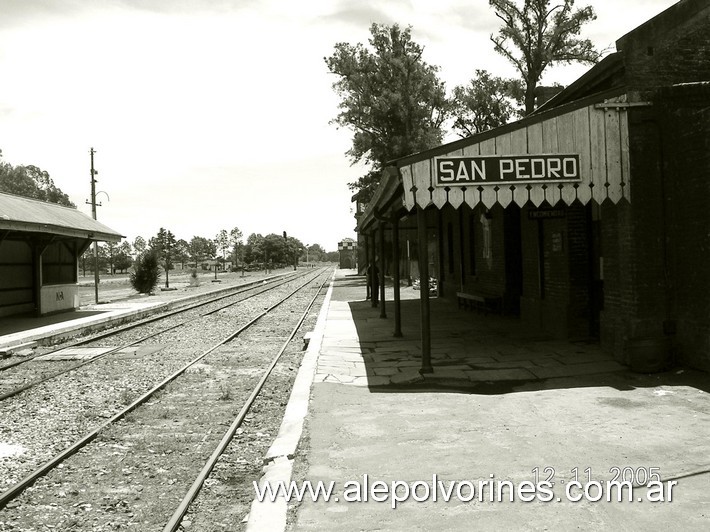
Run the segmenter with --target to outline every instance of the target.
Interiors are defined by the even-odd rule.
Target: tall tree
[[[271,233],[264,237],[262,245],[262,251],[264,252],[267,262],[271,264],[286,264],[290,263],[288,240],[282,235]]]
[[[189,252],[191,260],[195,262],[195,268],[197,268],[201,262],[208,258],[213,258],[216,254],[216,247],[213,241],[204,237],[194,236],[189,243]]]
[[[103,247],[104,247],[106,260],[109,270],[110,275],[114,275],[115,271],[115,265],[114,263],[118,248],[118,244],[114,242],[106,242]]]
[[[177,239],[174,249],[174,255],[175,261],[181,264],[181,268],[185,269],[184,268],[185,264],[189,259],[189,245],[187,241],[183,239]]]
[[[217,250],[221,251],[222,257],[222,268],[225,269],[226,259],[226,253],[229,246],[229,233],[223,229],[219,231],[214,240]]]
[[[244,247],[244,261],[250,264],[256,262],[266,261],[263,249],[264,238],[263,235],[256,233],[252,233],[247,237],[247,241]]]
[[[518,80],[504,78],[493,76],[485,70],[476,70],[475,77],[471,79],[468,85],[458,86],[454,88],[452,100],[453,129],[462,137],[470,136],[507,123],[513,118],[517,117],[519,112],[515,103],[522,98],[522,86]]]
[[[133,242],[133,249],[135,254],[135,258],[143,254],[147,247],[147,244],[144,238],[138,235]]]
[[[494,8],[496,16],[502,20],[503,24],[496,35],[490,37],[495,46],[495,50],[508,59],[516,68],[521,75],[525,86],[525,114],[531,113],[535,107],[535,90],[545,69],[553,63],[563,63],[580,62],[590,64],[595,63],[600,57],[590,40],[578,38],[583,25],[597,18],[592,6],[587,6],[574,11],[574,0],[561,0],[551,6],[551,0],[522,0],[522,7],[519,0],[489,0],[489,4]]]
[[[422,61],[423,48],[412,40],[411,27],[403,29],[398,25],[372,24],[370,29],[369,48],[361,43],[354,45],[342,42],[335,45],[334,53],[325,59],[329,71],[339,77],[332,87],[340,98],[340,112],[333,122],[339,126],[353,130],[352,147],[347,153],[353,163],[362,162],[370,166],[370,171],[356,182],[350,184],[351,189],[359,191],[361,201],[368,202],[379,181],[380,173],[387,161],[438,145],[443,137],[441,126],[447,115],[447,102],[444,84],[437,76],[438,68]]]
[[[125,271],[132,265],[131,248],[131,244],[127,241],[123,241],[117,248],[113,261],[113,265],[115,270]]]
[[[238,265],[239,261],[239,251],[242,244],[243,233],[238,227],[234,227],[229,234],[229,245],[231,248],[234,259],[234,263],[235,269]]]
[[[5,162],[0,162],[0,192],[4,192],[71,207],[76,207],[69,199],[68,195],[61,191],[54,183],[48,173],[33,165],[21,166],[14,166]],[[0,158],[2,153],[0,149]]]
[[[173,268],[173,251],[176,244],[176,240],[174,235],[172,232],[161,227],[156,237],[152,238],[149,243],[150,247],[155,253],[157,259],[164,269],[166,274],[166,280],[165,287],[169,289],[169,270]]]

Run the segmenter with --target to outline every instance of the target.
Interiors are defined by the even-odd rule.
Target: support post
[[[98,172],[94,169],[94,155],[95,151],[92,146],[90,149],[90,158],[91,166],[90,170],[91,174],[91,196],[92,216],[94,220],[97,220],[96,201],[96,181],[95,176]],[[98,242],[94,240],[93,248],[94,270],[95,292],[95,303],[99,304],[99,281],[98,248]]]
[[[380,252],[379,254],[380,258],[379,263],[380,304],[381,302],[380,311],[380,318],[387,319],[386,311],[385,288],[385,263],[386,265],[385,256],[385,226],[384,222],[380,222],[379,228],[380,238]]]
[[[393,288],[394,304],[395,322],[394,337],[402,337],[401,324],[401,312],[400,289],[400,266],[399,233],[399,218],[395,214],[392,219],[392,249],[393,261],[392,265],[393,269]]]
[[[379,280],[376,274],[376,234],[374,230],[370,235],[372,252],[371,261],[369,265],[369,269],[370,273],[369,277],[371,301],[371,306],[376,308],[378,305],[378,300],[379,294],[377,285]]]
[[[459,262],[460,284],[460,290],[463,291],[466,283],[466,270],[464,253],[465,247],[465,240],[464,236],[465,226],[464,207],[460,206],[458,212],[459,251]]]
[[[371,260],[370,253],[370,246],[369,237],[367,234],[363,234],[363,239],[365,246],[365,263],[366,285],[366,300],[371,298],[371,287],[372,283],[369,275],[370,269]]]
[[[35,317],[39,317],[42,315],[41,308],[41,293],[42,281],[41,268],[42,252],[39,244],[33,241],[30,241],[32,255],[33,295],[33,301],[35,309],[34,312]]]
[[[426,218],[426,214],[424,208],[418,206],[417,212],[418,248],[418,260],[420,275],[420,301],[421,323],[421,334],[422,364],[419,370],[420,374],[433,373],[431,362],[430,312],[429,289],[428,246],[428,240]]]

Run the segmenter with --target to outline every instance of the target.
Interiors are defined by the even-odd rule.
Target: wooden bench
[[[457,292],[456,294],[459,308],[464,307],[464,309],[470,308],[478,311],[482,311],[487,314],[489,312],[502,313],[502,297],[498,296],[485,296],[477,294],[471,294],[463,292]]]

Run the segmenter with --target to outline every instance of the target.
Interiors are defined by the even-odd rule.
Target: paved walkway
[[[393,318],[382,319],[364,298],[364,281],[340,271],[323,316],[312,366],[307,353],[306,372],[315,377],[309,395],[300,390],[305,427],[299,446],[272,454],[276,468],[263,481],[291,478],[301,481],[334,483],[332,501],[290,503],[293,531],[437,530],[507,529],[514,530],[638,530],[653,529],[710,530],[710,399],[707,374],[685,369],[650,376],[631,373],[590,344],[552,341],[522,330],[514,319],[457,310],[443,300],[432,300],[432,343],[434,374],[419,376],[418,294],[404,292],[402,339],[392,338]],[[604,489],[618,472],[636,484],[631,502],[612,502],[585,500],[583,487],[573,484],[575,473],[582,483],[589,477]],[[663,479],[663,502],[649,502],[654,492],[640,485],[658,474]],[[258,517],[269,513],[254,505],[248,530],[264,530]],[[550,477],[551,488],[528,488],[538,475],[541,482]],[[596,483],[587,490],[592,500],[600,493]],[[270,508],[285,514],[286,505],[282,500]],[[393,510],[393,490],[403,499]],[[494,491],[502,485],[504,503]],[[514,492],[514,502],[509,502],[510,486]]]
[[[363,278],[341,272],[328,311],[328,324],[318,362],[316,382],[330,382],[366,386],[383,386],[395,384],[436,384],[456,386],[473,386],[477,383],[527,381],[557,377],[569,377],[626,370],[607,354],[602,352],[597,343],[556,341],[538,333],[524,330],[518,318],[483,314],[458,309],[447,300],[435,298],[431,299],[431,356],[434,374],[420,375],[421,360],[419,292],[410,287],[402,287],[402,338],[394,338],[394,303],[390,287],[386,292],[387,319],[380,318],[380,310],[371,306],[371,302],[364,300],[365,288]]]

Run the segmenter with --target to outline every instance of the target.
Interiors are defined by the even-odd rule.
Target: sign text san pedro
[[[581,181],[579,158],[579,154],[558,154],[552,155],[546,154],[536,155],[531,154],[516,156],[435,157],[436,186],[496,185],[505,184],[577,182]]]

